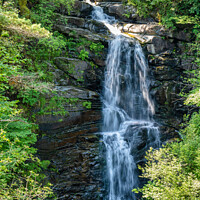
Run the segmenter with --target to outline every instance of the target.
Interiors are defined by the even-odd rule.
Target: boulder
[[[84,73],[90,66],[87,62],[79,59],[63,57],[57,57],[56,56],[55,61],[57,68],[58,68],[67,74],[71,78],[76,80],[77,81],[84,81]]]
[[[83,18],[77,17],[68,16],[64,16],[65,20],[66,19],[68,25],[70,25],[75,27],[84,28],[85,26],[85,21],[87,21]],[[63,17],[63,16],[59,16],[62,17]]]
[[[144,35],[161,35],[161,33],[165,32],[165,31],[164,27],[157,24],[151,23],[153,24],[149,23],[151,24],[125,24],[121,27],[120,28],[122,31],[127,32],[134,33],[138,33]]]
[[[108,10],[109,14],[114,15],[112,14],[119,16],[119,17],[123,17],[124,11],[124,6],[121,4],[116,4],[116,3],[108,7]]]
[[[147,49],[150,54],[158,54],[163,52],[167,50],[173,50],[175,46],[174,44],[167,40],[165,40],[158,36],[159,37],[153,37],[151,43],[153,44],[147,44]]]
[[[73,8],[73,9],[70,13],[71,16],[75,16],[82,17],[89,16],[91,12],[93,9],[93,7],[89,4],[83,1],[75,1]]]
[[[128,23],[120,23],[119,27],[122,32],[132,33],[137,34],[139,34],[143,36],[145,35],[149,36],[149,35],[165,37],[169,39],[175,39],[181,41],[186,41],[186,42],[190,41],[191,37],[191,33],[185,30],[171,30],[167,29],[163,26],[162,26],[155,22],[151,22],[147,23],[138,24]]]
[[[108,32],[109,34],[109,29],[101,22],[100,22],[93,20],[87,20],[84,27],[91,31],[95,33],[99,33],[102,34],[109,35]]]
[[[54,29],[64,34],[74,36],[76,38],[81,37],[79,36],[86,38],[91,41],[94,42],[101,42],[105,44],[107,44],[110,37],[110,36],[103,35],[99,34],[95,34],[88,30],[87,29],[71,27],[62,25],[54,25]]]
[[[123,3],[119,1],[110,2],[103,1],[105,2],[98,2],[97,4],[103,8],[105,13],[109,14],[107,15],[115,16],[115,18],[125,21],[129,21],[134,20],[135,22],[138,17],[137,13],[136,15],[136,10],[132,5],[128,5],[128,6],[123,4]]]
[[[57,23],[56,25],[66,26],[66,21],[69,28],[70,26],[73,31],[74,29],[72,28],[81,28],[89,30],[95,33],[99,33],[108,35],[109,30],[108,29],[102,22],[100,22],[93,20],[88,20],[84,18],[78,17],[69,16],[65,16],[60,14],[56,14],[57,19]]]
[[[84,87],[90,89],[97,91],[101,90],[101,84],[103,77],[103,68],[96,66],[98,67],[92,67],[88,61],[87,62],[79,59],[62,57],[57,57],[56,59],[55,57],[55,61],[56,67],[60,70],[56,70],[55,75],[59,77],[60,72],[64,72],[67,85],[71,85],[71,84],[75,85],[79,85]],[[93,55],[88,55],[92,57],[91,59],[96,63],[94,64],[105,66],[105,61],[104,63],[103,57],[99,58],[96,56],[92,54]],[[59,83],[59,79],[55,80]],[[59,72],[58,76],[56,71],[57,72]]]

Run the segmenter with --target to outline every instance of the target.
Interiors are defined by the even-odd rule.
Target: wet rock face
[[[88,51],[92,61],[97,65],[94,67],[91,66],[90,62],[81,60],[76,58],[72,58],[60,57],[55,58],[55,63],[56,69],[55,66],[52,70],[54,71],[53,76],[54,74],[54,82],[58,85],[66,86],[68,85],[72,85],[79,86],[90,89],[91,90],[101,92],[102,90],[102,82],[103,72],[105,64],[105,59],[106,55],[104,53],[100,56],[96,56],[93,52],[89,51]]]
[[[57,138],[61,141],[56,149],[52,148],[45,139],[39,142],[39,152],[42,159],[48,159],[52,162],[49,167],[51,170],[49,177],[50,181],[54,184],[54,191],[59,197],[59,199],[67,200],[78,199],[88,199],[95,200],[99,198],[99,193],[101,185],[101,179],[99,159],[99,151],[98,153],[99,145],[99,137],[89,132],[92,132],[96,130],[89,129],[91,130],[84,130],[77,132],[72,132],[68,135],[66,130],[65,135],[58,135]],[[42,144],[48,144],[48,147],[43,146]]]
[[[183,29],[174,31],[170,30],[166,30],[165,28],[154,22],[152,23],[145,23],[141,24],[133,23],[123,23],[123,22],[118,25],[122,32],[132,37],[137,39],[142,45],[147,57],[149,65],[149,74],[151,82],[150,85],[150,92],[155,101],[156,111],[155,117],[156,121],[160,123],[161,137],[162,142],[166,142],[168,140],[175,137],[179,137],[178,134],[179,125],[182,121],[182,116],[187,112],[187,108],[183,104],[183,99],[178,95],[185,86],[183,83],[183,79],[185,75],[185,70],[191,69],[195,69],[196,67],[192,62],[193,58],[186,58],[184,51],[187,44],[190,41],[191,35]]]
[[[100,130],[101,118],[101,104],[98,94],[92,91],[69,86],[59,86],[57,89],[60,96],[67,98],[79,98],[80,102],[76,103],[74,106],[67,104],[65,108],[69,111],[69,115],[64,116],[46,115],[40,115],[36,117],[40,128],[40,135],[43,135],[38,141],[36,145],[38,149],[38,153],[41,159],[50,160],[51,163],[47,172],[48,178],[54,185],[54,191],[60,199],[66,200],[79,199],[89,199],[94,200],[99,199],[101,183],[101,167],[99,159],[99,140],[100,136],[97,134]],[[88,101],[92,102],[92,108],[90,109],[85,108],[81,102]]]
[[[102,199],[102,187],[103,165],[100,157],[101,141],[101,136],[98,134],[101,130],[101,122],[102,118],[101,113],[102,107],[99,94],[102,92],[102,83],[104,79],[104,70],[106,59],[108,42],[111,38],[107,28],[103,26],[101,22],[96,22],[90,19],[92,7],[83,1],[76,1],[73,11],[70,16],[66,16],[67,11],[62,8],[58,8],[57,23],[53,25],[55,30],[60,32],[69,37],[71,31],[76,31],[75,38],[83,37],[90,41],[95,43],[102,42],[105,46],[104,51],[98,56],[88,48],[89,56],[88,61],[81,60],[75,55],[71,55],[73,58],[55,58],[54,66],[49,66],[49,70],[53,72],[54,77],[54,81],[57,87],[59,96],[66,98],[79,98],[79,102],[74,105],[70,105],[66,103],[65,108],[70,114],[64,116],[56,115],[38,115],[37,120],[40,130],[40,138],[37,144],[38,151],[40,158],[50,160],[51,163],[47,172],[47,176],[54,186],[54,190],[60,199],[75,200],[93,200]],[[159,123],[162,143],[179,136],[177,132],[183,116],[188,110],[183,105],[183,100],[178,96],[184,86],[182,83],[182,77],[186,69],[195,69],[196,66],[192,63],[193,59],[183,57],[186,44],[190,41],[190,35],[183,30],[173,32],[168,30],[149,19],[139,19],[135,12],[134,8],[131,17],[125,16],[129,8],[125,8],[120,1],[110,2],[106,1],[99,1],[100,4],[109,15],[114,15],[120,20],[118,26],[122,32],[139,41],[142,45],[149,63],[150,89],[151,96],[154,98],[156,110],[155,120]],[[139,152],[136,157],[137,163],[144,165],[144,156],[149,144],[146,140],[147,136],[147,130],[143,129],[138,132],[138,141],[132,141],[132,153]],[[87,109],[82,104],[86,101],[93,103],[91,109]],[[131,127],[126,136],[126,140],[131,140],[133,131],[130,130],[135,127]],[[68,21],[67,25],[62,23],[62,17]],[[98,67],[92,67],[90,61],[91,61]],[[38,112],[39,108],[35,108],[34,112]],[[121,77],[122,87],[124,77]],[[73,69],[71,74],[69,69]],[[46,99],[50,98],[46,95]],[[81,49],[78,49],[79,54]]]
[[[166,40],[164,40],[160,37],[154,37],[151,42],[151,44],[147,44],[147,49],[150,54],[158,54],[163,52],[167,50],[173,50],[174,48],[174,44]]]
[[[150,91],[155,101],[156,109],[156,113],[155,115],[156,121],[160,123],[161,139],[163,143],[175,137],[179,137],[178,133],[179,125],[182,121],[182,116],[188,112],[187,107],[183,103],[183,99],[179,95],[181,91],[185,86],[183,83],[183,79],[185,75],[185,63],[190,64],[186,67],[193,69],[196,67],[192,64],[187,61],[189,60],[183,58],[182,50],[178,44],[179,42],[178,40],[174,40],[172,44],[174,47],[166,51],[167,48],[163,49],[164,51],[157,53],[149,51],[148,47],[149,43],[145,47],[147,51],[150,71],[152,79],[150,87]],[[166,39],[165,40],[167,42],[171,42]],[[159,49],[162,45],[158,46]]]

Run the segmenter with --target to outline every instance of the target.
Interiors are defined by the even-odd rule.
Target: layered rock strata
[[[93,200],[102,199],[102,169],[104,164],[100,155],[102,146],[100,133],[101,121],[101,107],[100,94],[102,89],[101,85],[104,78],[104,70],[108,44],[109,39],[112,37],[107,29],[102,23],[91,20],[90,15],[92,10],[92,6],[83,1],[76,1],[73,11],[70,16],[66,15],[67,11],[62,8],[58,8],[57,12],[57,22],[54,26],[54,29],[62,33],[68,37],[73,30],[77,33],[73,37],[83,37],[92,42],[102,42],[105,47],[100,56],[96,56],[89,48],[89,61],[82,61],[76,56],[69,58],[64,57],[55,59],[55,65],[48,68],[54,73],[54,80],[61,96],[67,99],[72,98],[78,98],[81,100],[75,105],[70,105],[66,104],[66,110],[70,113],[64,116],[56,115],[43,115],[37,117],[41,136],[37,144],[39,155],[42,159],[47,159],[51,161],[48,173],[49,178],[54,185],[54,190],[60,199],[71,199]],[[191,35],[186,33],[184,29],[173,31],[167,30],[152,19],[142,19],[138,17],[134,8],[126,8],[120,1],[114,2],[102,1],[98,3],[103,7],[105,12],[119,19],[118,28],[128,36],[136,39],[141,43],[149,63],[149,73],[151,81],[150,86],[150,94],[154,99],[156,107],[156,112],[155,117],[160,127],[162,143],[178,136],[179,125],[182,121],[183,114],[187,113],[187,109],[183,104],[183,100],[179,95],[180,91],[185,87],[182,82],[185,70],[191,69],[195,68],[191,58],[185,58],[185,45],[191,41]],[[144,141],[136,147],[139,151],[140,158],[138,160],[144,156]],[[93,103],[91,109],[86,108],[82,105],[84,101]],[[68,68],[73,64],[74,74],[68,74]],[[92,68],[89,62],[93,61],[98,68]],[[63,17],[68,21],[67,25],[62,23]],[[76,81],[83,77],[83,82]],[[145,134],[141,133],[141,137],[145,138]]]

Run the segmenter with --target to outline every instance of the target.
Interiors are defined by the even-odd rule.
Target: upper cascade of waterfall
[[[102,22],[110,31],[113,35],[123,35],[127,37],[130,37],[122,33],[121,32],[118,28],[117,26],[117,22],[118,22],[115,18],[115,17],[110,16],[104,13],[103,9],[99,6],[95,4],[97,3],[93,3],[89,0],[86,0],[87,3],[93,6],[94,9],[92,13],[92,19],[96,20],[97,21]]]

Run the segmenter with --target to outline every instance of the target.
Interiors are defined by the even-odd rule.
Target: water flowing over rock
[[[103,13],[102,7],[94,7],[94,10],[92,14],[93,18],[104,23],[116,37],[110,42],[106,66],[104,86],[103,109],[103,122],[102,133],[106,151],[106,161],[107,171],[105,179],[108,185],[108,193],[105,199],[114,200],[127,200],[136,199],[135,195],[131,192],[133,188],[138,186],[138,177],[136,163],[140,161],[144,156],[144,152],[151,146],[158,147],[160,143],[158,127],[154,126],[153,118],[152,117],[155,112],[154,108],[154,104],[149,94],[149,83],[147,77],[148,66],[141,48],[140,44],[134,40],[124,37],[116,27],[112,25],[116,23],[115,19]],[[146,129],[146,139],[142,144],[141,137],[141,132]],[[137,156],[141,153],[140,157]]]
[[[183,104],[183,100],[178,94],[185,86],[182,82],[185,70],[195,68],[192,58],[186,58],[184,51],[187,43],[191,39],[191,34],[185,33],[184,29],[175,31],[167,30],[152,19],[142,19],[137,16],[136,9],[124,6],[121,1],[110,2],[106,0],[95,2],[76,1],[74,8],[69,17],[63,7],[57,9],[56,22],[53,27],[54,30],[62,33],[67,37],[77,38],[82,37],[94,43],[102,42],[106,48],[98,56],[88,48],[88,60],[82,60],[75,54],[71,54],[69,58],[61,57],[55,58],[54,63],[49,64],[49,71],[53,72],[53,79],[59,91],[58,95],[65,99],[78,97],[80,101],[74,106],[64,105],[69,114],[64,116],[57,115],[35,115],[40,128],[40,136],[37,146],[40,158],[52,161],[46,174],[54,185],[54,190],[59,199],[66,200],[127,200],[140,199],[140,196],[136,196],[131,192],[133,188],[144,185],[145,181],[137,177],[141,173],[137,168],[137,164],[144,165],[145,161],[144,155],[150,146],[157,148],[160,144],[179,136],[178,132],[183,114],[187,113],[187,109]],[[83,106],[84,101],[92,102],[92,108],[88,109]],[[97,67],[93,68],[90,64],[91,60]],[[73,68],[73,73],[69,73],[69,68]],[[125,15],[131,10],[131,16]],[[39,110],[35,108],[34,112],[37,114]],[[46,96],[47,103],[50,97]],[[79,48],[76,53],[81,53]],[[62,22],[67,20],[67,24]]]

